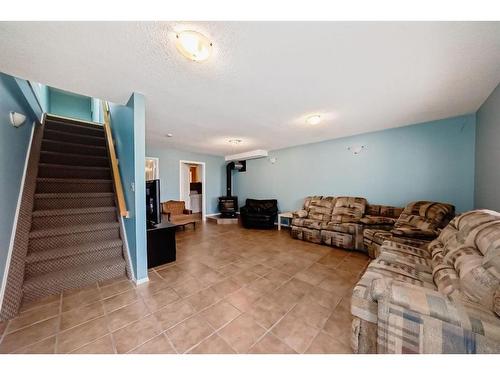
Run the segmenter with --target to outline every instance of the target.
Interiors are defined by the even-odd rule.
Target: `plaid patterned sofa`
[[[302,209],[294,213],[291,231],[291,237],[311,242],[349,249],[364,250],[363,237],[363,230],[367,228],[387,231],[392,229],[396,220],[400,216],[402,209],[397,207],[367,204],[366,199],[358,197],[336,197],[311,196],[306,198]]]
[[[364,216],[367,203],[366,199],[358,197],[351,197],[311,196],[306,198],[302,209],[293,213],[291,232],[291,237],[315,243],[320,243],[332,246],[350,249],[363,249],[363,228],[359,220]]]
[[[453,205],[444,203],[425,201],[416,201],[408,204],[404,209],[395,223],[393,229],[375,228],[368,228],[364,230],[363,235],[364,247],[368,252],[369,256],[373,259],[379,255],[380,247],[384,241],[389,240],[416,247],[421,247],[426,245],[439,235],[439,231],[455,216],[455,209]]]
[[[357,353],[500,353],[500,213],[487,210],[475,210],[463,214],[455,218],[443,229],[438,237],[426,246],[419,248],[392,241],[384,241],[379,256],[372,261],[353,291],[351,302],[352,324],[352,348]]]

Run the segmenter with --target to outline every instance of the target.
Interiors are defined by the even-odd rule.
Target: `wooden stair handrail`
[[[112,135],[110,119],[109,106],[107,101],[102,101],[104,124],[104,128],[106,137],[106,141],[109,155],[111,162],[112,174],[115,191],[117,197],[117,201],[119,213],[121,217],[129,218],[129,213],[127,209],[124,194],[117,158]]]

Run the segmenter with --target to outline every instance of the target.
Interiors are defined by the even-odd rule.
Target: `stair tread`
[[[70,178],[64,178],[42,177],[38,177],[36,182],[43,182],[64,183],[86,183],[90,184],[99,183],[110,183],[113,181],[110,179],[92,179]]]
[[[47,113],[45,119],[45,123],[50,122],[56,122],[65,124],[85,127],[96,128],[103,128],[103,124],[98,122],[89,121],[73,118],[61,116],[55,114]]]
[[[114,266],[121,266],[125,269],[126,264],[123,257],[117,257],[106,260],[102,260],[82,266],[75,266],[61,269],[55,272],[38,275],[25,279],[23,287],[24,291],[30,290],[36,288],[41,284],[45,284],[50,282],[55,283],[63,282],[68,279],[76,279],[83,278],[87,273],[92,272],[98,274],[106,273],[106,270]]]
[[[65,235],[72,234],[89,232],[100,231],[108,229],[119,228],[120,224],[116,221],[114,222],[107,222],[92,224],[75,225],[69,226],[41,229],[34,230],[30,232],[29,237],[31,239],[35,238],[52,237]]]
[[[64,169],[88,170],[107,170],[111,169],[109,167],[95,166],[83,166],[67,165],[63,164],[43,163],[39,163],[39,167],[46,167]]]
[[[107,156],[103,156],[89,155],[76,154],[60,152],[44,150],[43,151],[42,149],[41,154],[56,155],[63,155],[66,157],[75,157],[84,158],[103,159],[108,160]]]
[[[44,135],[49,134],[59,135],[64,136],[77,137],[94,140],[102,141],[104,138],[104,133],[100,136],[85,135],[85,134],[70,132],[63,131],[59,130],[55,130],[46,128],[44,131]]]
[[[92,213],[111,212],[116,211],[116,206],[101,206],[99,207],[91,207],[77,208],[59,209],[43,210],[39,210],[33,211],[33,217],[59,216],[74,215],[88,214]]]
[[[99,251],[110,248],[120,247],[124,244],[121,239],[114,239],[116,240],[101,241],[82,244],[78,246],[72,246],[53,248],[49,250],[33,252],[27,255],[26,259],[26,263],[33,263],[75,255],[79,254],[92,252]]]
[[[94,130],[98,132],[103,132],[104,134],[104,128],[102,125],[96,124],[92,124],[82,123],[78,124],[54,119],[50,119],[45,121],[45,124],[51,126],[49,125],[56,124],[61,124],[65,126],[72,128],[90,130]]]
[[[88,198],[109,197],[114,196],[114,192],[99,192],[85,193],[81,192],[75,193],[76,192],[73,192],[69,193],[36,193],[35,195],[35,199],[38,198]]]
[[[42,143],[49,142],[66,145],[72,147],[86,147],[96,149],[100,149],[105,150],[106,148],[105,146],[101,146],[85,144],[62,141],[51,139],[43,139]],[[43,150],[43,145],[42,148]]]

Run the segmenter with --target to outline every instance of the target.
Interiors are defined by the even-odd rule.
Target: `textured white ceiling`
[[[77,23],[61,22],[0,22],[0,71],[41,82],[59,88],[122,103],[135,91],[145,94],[147,105],[147,139],[149,143],[220,155],[258,149],[275,149],[475,112],[500,81],[500,23],[453,22],[269,22],[111,22]],[[177,52],[173,44],[174,30],[193,29],[206,34],[214,42],[214,55],[203,64],[188,61]],[[316,126],[305,125],[304,117],[312,113],[321,113],[325,121]],[[243,139],[243,143],[236,147],[226,141],[231,138]],[[174,133],[174,138],[165,138],[166,133]]]

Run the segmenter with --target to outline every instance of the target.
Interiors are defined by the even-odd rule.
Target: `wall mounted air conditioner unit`
[[[254,151],[250,151],[237,154],[229,155],[225,156],[225,161],[237,161],[254,159],[266,157],[268,156],[268,151],[266,150],[252,150]]]

